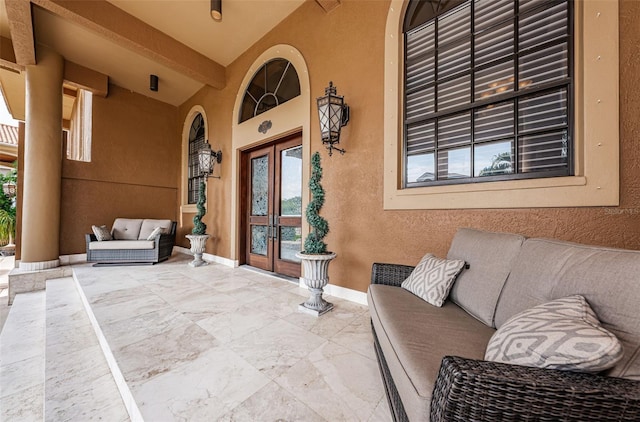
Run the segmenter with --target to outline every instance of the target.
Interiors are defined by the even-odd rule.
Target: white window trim
[[[191,126],[196,115],[200,113],[203,117],[205,128],[205,140],[209,139],[208,132],[209,124],[205,110],[201,105],[194,105],[187,114],[187,115],[183,124],[182,139],[182,143],[181,184],[181,198],[180,213],[196,213],[197,211],[196,204],[188,204],[188,180],[189,140],[189,134]]]
[[[402,24],[408,0],[392,0],[388,14],[385,35],[384,118],[384,209],[436,209],[612,206],[619,206],[619,58],[618,1],[596,0],[576,1],[574,19],[574,91],[574,162],[575,176],[489,182],[401,189],[403,139],[402,135],[403,79],[403,39]]]

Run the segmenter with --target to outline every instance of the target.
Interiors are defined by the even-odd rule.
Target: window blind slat
[[[438,33],[438,47],[440,47],[455,40],[469,35],[471,19],[470,12],[470,4],[466,2],[466,4],[455,9],[439,18]]]
[[[468,103],[470,99],[470,75],[468,74],[461,77],[445,82],[438,84],[438,109],[442,110],[462,104]]]
[[[437,131],[438,136],[437,145],[439,148],[446,147],[450,147],[458,145],[462,145],[470,141],[471,115],[468,111],[467,113],[452,116],[438,120]]]
[[[526,13],[520,16],[519,25],[519,35],[520,43],[519,48],[522,50],[547,42],[567,34],[568,27],[567,24],[567,14],[568,12],[566,3],[561,3],[551,7],[535,9],[530,13]]]
[[[440,79],[445,78],[461,71],[469,69],[470,65],[469,57],[471,53],[471,46],[470,37],[467,38],[455,44],[450,44],[447,48],[443,49],[438,52],[438,78]]]
[[[419,154],[435,149],[435,125],[434,121],[428,121],[430,122],[416,124],[408,126],[407,131],[408,138],[412,139],[407,146],[407,150],[409,154]]]
[[[513,18],[513,0],[476,0],[474,7],[474,23],[476,32],[506,20]]]
[[[566,90],[562,90],[531,97],[519,99],[518,125],[521,132],[538,131],[543,131],[566,125],[568,120],[567,112],[568,111]]]
[[[508,61],[475,73],[475,100],[484,99],[499,94],[510,91],[513,91],[514,84],[513,67],[513,60]]]
[[[554,46],[520,57],[518,66],[519,78],[521,82],[521,87],[528,86],[533,86],[568,77],[568,52],[566,43]]]
[[[514,135],[514,105],[512,101],[496,105],[492,105],[479,109],[474,112],[474,141],[480,142],[499,139],[512,136]]]
[[[483,33],[475,37],[475,49],[474,56],[476,65],[478,66],[513,54],[514,50],[513,35],[513,22],[511,21],[505,24]]]
[[[566,131],[522,137],[519,144],[519,152],[521,164],[521,172],[545,171],[562,169],[568,167],[567,140],[567,136]]]

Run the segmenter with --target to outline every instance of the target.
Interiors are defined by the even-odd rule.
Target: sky
[[[2,97],[2,92],[0,89],[0,123],[12,126],[18,126],[18,121],[13,119],[10,114],[8,110],[7,111],[6,103],[3,96]]]

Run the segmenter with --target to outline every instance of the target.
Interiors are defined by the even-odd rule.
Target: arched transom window
[[[404,26],[405,55],[404,164],[403,187],[443,184],[572,175],[572,51],[573,37],[572,2],[565,0],[412,0],[406,11]]]
[[[240,111],[239,124],[251,118],[267,111],[287,101],[300,95],[300,85],[297,72],[293,65],[287,59],[277,58],[264,64],[255,74],[251,81],[247,86]]]
[[[200,183],[204,183],[204,177],[201,175],[199,166],[198,153],[203,147],[205,143],[205,123],[202,114],[197,113],[191,125],[189,132],[188,155],[188,204],[195,204],[198,200]]]

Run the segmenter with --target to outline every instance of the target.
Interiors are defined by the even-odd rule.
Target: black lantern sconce
[[[211,16],[214,20],[218,22],[222,20],[222,0],[211,0],[210,4],[211,4],[210,10]]]
[[[329,156],[331,156],[333,148],[343,154],[346,150],[338,148],[333,144],[339,144],[341,127],[346,125],[349,120],[350,114],[348,105],[344,103],[344,97],[337,95],[337,90],[330,81],[329,87],[325,88],[325,96],[317,98],[317,102],[322,142],[329,149]]]
[[[201,175],[208,177],[220,178],[220,176],[212,176],[214,168],[215,163],[221,163],[222,159],[222,153],[219,149],[216,153],[216,151],[212,151],[210,145],[207,141],[204,146],[198,153],[199,166]]]

